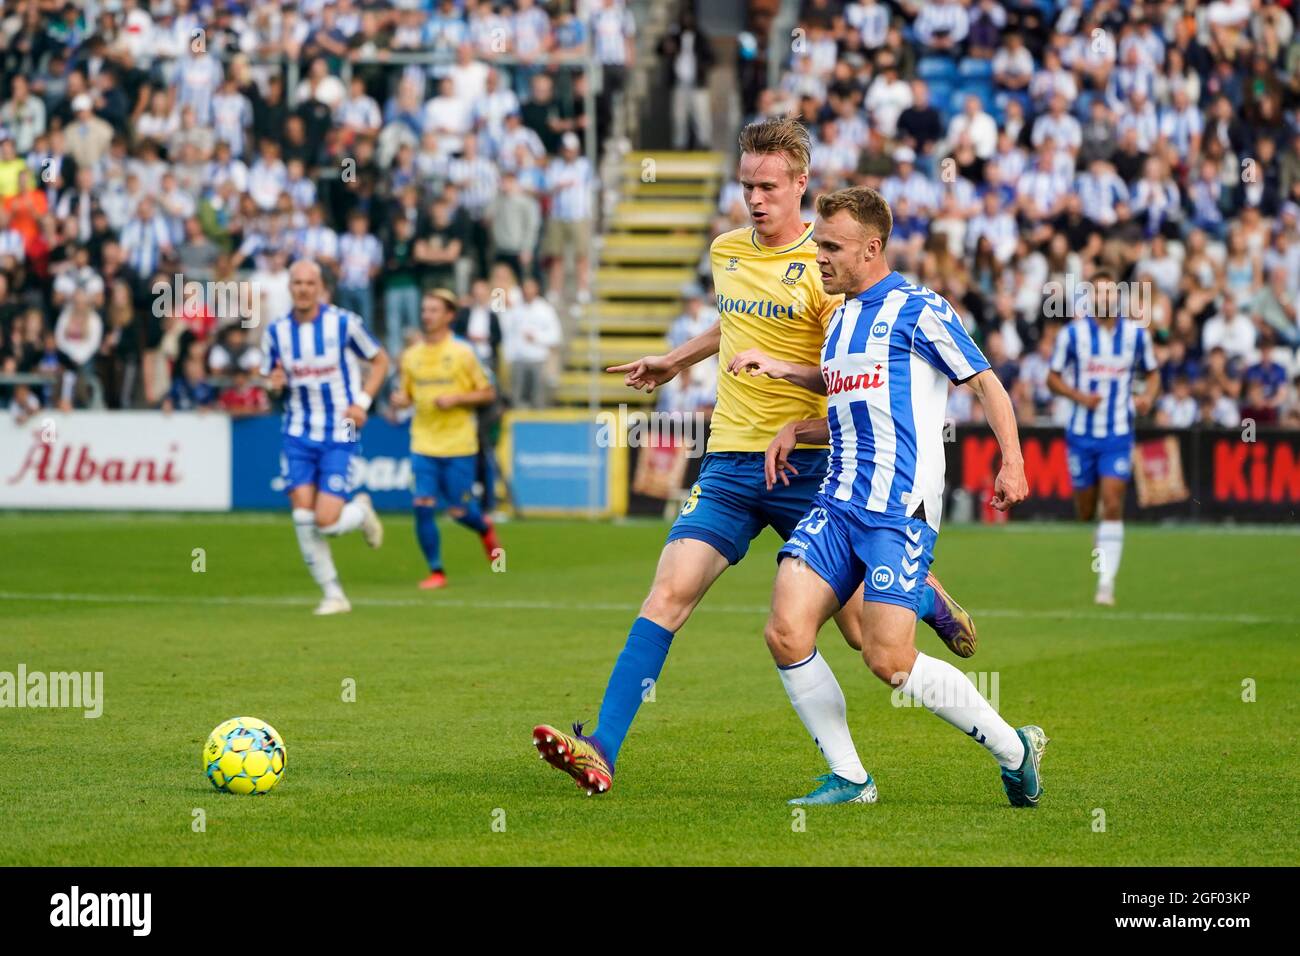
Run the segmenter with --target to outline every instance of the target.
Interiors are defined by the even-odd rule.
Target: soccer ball
[[[212,731],[203,750],[203,767],[208,778],[217,790],[236,794],[260,794],[269,791],[282,776],[286,761],[286,749],[282,738],[274,728],[260,719],[249,717],[237,717],[223,722]]]

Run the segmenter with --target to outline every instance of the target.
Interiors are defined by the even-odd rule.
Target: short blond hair
[[[819,195],[815,205],[818,216],[824,220],[841,211],[847,211],[851,217],[869,231],[879,235],[884,248],[892,231],[892,213],[888,203],[879,192],[867,186],[855,186]]]
[[[790,117],[777,117],[746,125],[741,131],[738,141],[741,152],[759,155],[768,154],[779,154],[785,157],[792,176],[796,177],[808,172],[811,152],[811,141],[807,130],[801,123]]]

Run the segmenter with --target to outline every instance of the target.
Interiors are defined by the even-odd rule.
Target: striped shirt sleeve
[[[917,323],[917,333],[913,339],[913,351],[929,364],[943,373],[953,382],[960,384],[991,367],[972,339],[957,315],[949,306],[943,313],[928,306],[922,306]]]
[[[1062,374],[1075,360],[1074,349],[1074,331],[1072,326],[1066,326],[1061,329],[1054,344],[1053,354],[1050,366],[1051,371]]]
[[[363,358],[368,360],[372,359],[381,351],[381,347],[377,341],[365,327],[361,317],[350,311],[347,315],[347,345],[354,352]]]
[[[263,335],[261,373],[264,377],[269,375],[281,360],[278,343],[273,333],[274,325],[269,323]]]
[[[1157,369],[1158,365],[1155,358],[1152,340],[1146,328],[1138,327],[1137,332],[1136,364],[1141,371],[1148,373]]]

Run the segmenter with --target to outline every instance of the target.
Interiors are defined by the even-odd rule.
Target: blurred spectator
[[[678,19],[659,42],[657,50],[669,72],[669,86],[671,91],[672,141],[674,149],[709,149],[712,145],[712,109],[709,90],[709,77],[715,58],[711,42],[698,28],[693,9],[688,5],[683,7]]]
[[[471,285],[469,302],[458,311],[453,321],[453,333],[469,342],[483,366],[496,377],[499,371],[498,355],[502,340],[501,321],[492,301],[493,292],[486,280],[477,278]]]
[[[408,330],[417,328],[419,324],[420,302],[420,265],[416,259],[415,220],[406,216],[399,216],[392,222],[392,228],[384,247],[384,307],[386,346],[391,356],[400,356],[404,336]]]
[[[1157,401],[1155,420],[1157,424],[1166,427],[1187,428],[1196,423],[1199,417],[1199,410],[1195,399],[1192,394],[1191,382],[1184,376],[1179,376],[1174,379],[1172,391],[1162,395]]]
[[[592,196],[595,184],[593,171],[587,157],[579,155],[580,141],[576,134],[570,132],[563,135],[561,157],[552,160],[546,174],[547,187],[554,200],[544,250],[551,260],[548,297],[556,301],[561,297],[567,256],[571,252],[574,258],[578,302],[590,301],[589,261],[592,223]]]
[[[1285,391],[1288,380],[1288,371],[1284,366],[1273,360],[1273,346],[1270,340],[1261,338],[1258,351],[1258,360],[1245,369],[1242,378],[1249,397],[1253,385],[1261,386],[1260,397],[1264,402],[1274,407],[1279,407],[1285,395]]]
[[[231,383],[221,390],[218,400],[219,407],[234,418],[247,417],[266,413],[271,408],[265,390],[253,383],[249,371],[242,368],[236,368],[231,377]]]
[[[1218,313],[1205,322],[1202,332],[1203,347],[1208,350],[1221,346],[1230,361],[1250,361],[1255,357],[1256,329],[1248,316],[1238,311],[1237,300],[1230,295],[1225,295],[1221,301]]]
[[[456,264],[460,259],[465,246],[467,229],[463,214],[457,217],[453,202],[441,195],[431,206],[432,213],[423,233],[417,240],[415,248],[415,258],[423,267],[422,285],[426,288],[456,288]]]
[[[383,249],[379,241],[369,230],[369,217],[365,211],[357,208],[348,215],[348,231],[339,238],[339,275],[334,304],[359,314],[368,328],[372,326],[374,291],[374,282],[380,273],[384,263]]]
[[[162,409],[167,412],[179,411],[208,410],[216,406],[218,399],[217,390],[206,381],[206,374],[200,359],[187,357],[182,363],[182,375],[174,380],[161,404]]]
[[[529,277],[522,282],[522,300],[507,310],[503,317],[503,358],[509,369],[511,405],[516,408],[543,408],[548,404],[549,382],[549,366],[554,348],[562,342],[561,327],[554,307],[541,295],[538,281]]]
[[[534,275],[534,252],[539,240],[542,219],[540,206],[535,198],[522,189],[517,175],[512,171],[505,171],[501,178],[501,188],[487,207],[486,218],[491,228],[491,237],[495,261],[507,263],[518,275]]]
[[[105,401],[109,408],[131,408],[135,402],[139,373],[143,327],[137,316],[137,309],[131,286],[120,278],[110,289],[106,308],[107,328],[98,358],[99,376],[103,386]]]
[[[87,389],[90,393],[89,404],[93,407],[103,407],[102,392],[93,363],[103,341],[104,331],[102,317],[92,306],[89,295],[83,291],[77,291],[61,312],[55,326],[54,337],[57,349],[67,360],[68,367],[77,374],[77,387]]]
[[[74,97],[71,102],[72,120],[65,132],[66,151],[80,168],[93,167],[106,154],[113,139],[113,127],[93,113],[93,99],[87,94],[83,93]]]

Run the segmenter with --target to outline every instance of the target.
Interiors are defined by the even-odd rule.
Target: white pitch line
[[[1006,618],[1010,617],[1107,622],[1122,621],[1180,623],[1218,623],[1252,625],[1277,624],[1300,624],[1300,618],[1244,614],[1205,614],[1201,613],[1109,610],[980,608],[970,610],[976,616]],[[0,601],[167,605],[277,607],[311,607],[317,603],[317,598],[261,596],[166,596],[162,595],[0,591]],[[640,606],[636,604],[608,602],[569,602],[514,600],[473,601],[439,596],[431,599],[371,598],[352,599],[353,606],[435,609],[440,607],[479,610],[526,610],[574,612],[595,611],[636,612]],[[736,614],[768,614],[769,608],[763,605],[736,605],[702,604],[695,613]]]

